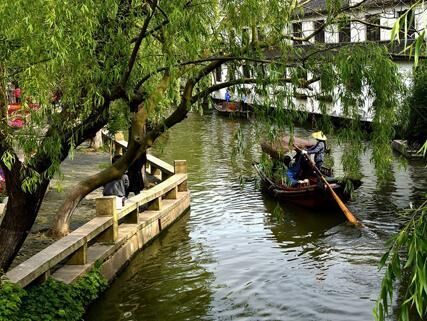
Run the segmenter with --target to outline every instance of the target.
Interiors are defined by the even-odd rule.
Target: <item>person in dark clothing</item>
[[[287,172],[286,170],[286,175],[291,186],[297,186],[299,182],[298,181],[301,169],[301,157],[296,157],[293,163],[288,163],[287,168],[288,166]]]
[[[327,139],[323,132],[320,131],[312,133],[312,137],[316,139],[317,141],[316,145],[306,150],[301,151],[303,154],[307,154],[309,155],[314,154],[314,161],[316,165],[316,167],[320,170],[323,164],[325,151],[326,151],[326,141]]]
[[[121,198],[123,203],[126,195],[126,190],[129,186],[129,180],[127,174],[123,174],[121,178],[112,181],[104,185],[103,196],[116,196],[120,198]],[[121,155],[117,155],[113,157],[112,161],[113,165],[118,159],[120,159]]]
[[[136,160],[134,162],[128,169],[129,185],[129,186],[126,192],[126,197],[128,197],[129,193],[133,191],[134,195],[138,195],[143,188],[144,188],[144,184],[143,179],[142,170],[146,170],[144,166],[146,162],[146,154],[143,155],[143,156]]]

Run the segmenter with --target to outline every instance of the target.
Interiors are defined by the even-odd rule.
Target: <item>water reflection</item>
[[[245,154],[230,161],[236,144],[234,135],[238,129],[243,137],[254,138],[255,134],[248,121],[221,118],[214,114],[202,117],[193,114],[184,122],[176,126],[162,142],[164,148],[157,148],[152,151],[170,163],[173,159],[188,159],[189,185],[192,194],[191,214],[180,221],[150,247],[136,258],[99,301],[88,312],[87,321],[120,320],[318,320],[350,321],[372,320],[372,312],[378,293],[382,272],[378,271],[377,264],[385,249],[385,241],[400,228],[401,220],[395,215],[395,209],[405,208],[427,190],[427,172],[422,165],[409,162],[406,169],[399,166],[397,161],[393,164],[394,180],[382,187],[378,185],[370,159],[369,150],[361,156],[363,183],[348,206],[363,221],[367,228],[360,230],[346,224],[341,213],[311,212],[298,207],[282,206],[278,215],[275,201],[262,195],[258,188],[251,162],[259,159],[260,151],[255,139],[248,139]],[[338,176],[343,171],[338,160],[343,148],[334,144],[333,155]],[[297,129],[298,135],[309,136],[305,129]],[[241,185],[240,176],[246,177]]]
[[[189,214],[187,214],[171,227],[138,256],[131,263],[112,285],[108,292],[93,305],[86,316],[87,320],[187,320],[202,319],[208,312],[212,294],[210,289],[214,278],[214,274],[206,270],[203,266],[212,262],[208,249],[201,243],[195,244],[190,242],[188,227]]]

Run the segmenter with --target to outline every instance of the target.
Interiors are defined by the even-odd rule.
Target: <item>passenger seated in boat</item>
[[[285,156],[284,161],[285,164],[287,168],[286,173],[287,181],[290,186],[294,187],[299,185],[299,181],[298,180],[301,170],[301,163],[302,157],[300,157],[300,153],[297,153],[296,157],[295,155],[293,162],[290,156]]]

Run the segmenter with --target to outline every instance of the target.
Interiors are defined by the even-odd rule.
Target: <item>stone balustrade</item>
[[[103,197],[96,199],[96,217],[72,232],[6,273],[6,277],[11,281],[24,287],[34,282],[42,282],[50,276],[66,283],[71,283],[90,270],[97,261],[101,266],[101,273],[110,281],[133,255],[190,208],[190,197],[187,187],[187,166],[185,160],[176,160],[173,166],[151,155],[147,155],[148,171],[153,175],[157,175],[161,182],[148,190],[143,190],[139,195],[129,198],[121,208],[117,206],[115,196]],[[128,144],[124,141],[115,141],[116,147],[126,148]]]

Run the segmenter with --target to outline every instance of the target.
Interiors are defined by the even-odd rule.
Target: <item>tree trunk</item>
[[[60,208],[55,216],[52,226],[48,234],[59,239],[69,233],[69,224],[71,216],[75,209],[83,198],[93,190],[97,188],[95,180],[91,180],[93,176],[86,180],[78,183],[67,196]]]
[[[42,182],[32,194],[26,193],[20,189],[10,193],[4,217],[0,227],[0,242],[1,246],[0,257],[0,270],[7,271],[20,249],[26,238],[30,232],[36,218],[47,188],[50,181],[46,180]]]
[[[69,225],[73,212],[83,198],[97,188],[98,188],[115,179],[120,178],[132,162],[139,149],[134,146],[129,148],[125,155],[118,160],[114,165],[78,183],[67,196],[63,203],[57,212],[53,223],[49,232],[50,235],[57,238],[63,237],[69,233]]]
[[[192,80],[188,80],[184,90],[180,104],[165,121],[146,132],[146,124],[148,116],[147,109],[151,109],[155,104],[155,99],[151,97],[147,101],[145,108],[139,108],[132,122],[132,127],[127,150],[121,158],[112,166],[99,173],[92,176],[76,185],[68,195],[60,209],[57,211],[55,219],[50,231],[51,235],[58,237],[65,235],[69,230],[69,223],[72,215],[76,207],[85,196],[97,188],[104,185],[109,182],[122,176],[123,174],[135,160],[143,155],[146,151],[163,132],[185,119],[192,101],[192,91],[195,84]],[[169,79],[168,73],[160,83],[157,89],[158,93],[163,93],[167,86]],[[201,79],[216,67],[219,63],[211,63],[204,71],[199,74],[197,81]]]

